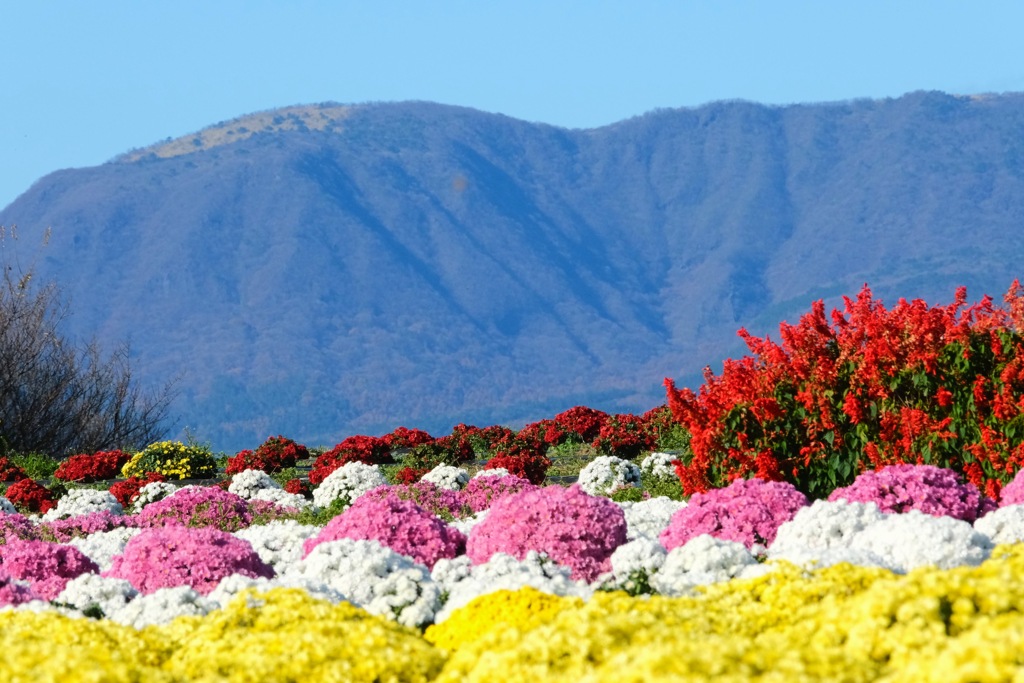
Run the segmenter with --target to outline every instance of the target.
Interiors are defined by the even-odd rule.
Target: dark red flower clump
[[[54,477],[63,481],[79,483],[86,483],[114,479],[119,475],[122,467],[131,459],[131,455],[118,450],[102,451],[92,454],[79,454],[73,455],[63,461],[54,473]]]

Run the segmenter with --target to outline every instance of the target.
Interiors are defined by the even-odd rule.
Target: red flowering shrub
[[[576,406],[554,416],[554,421],[571,440],[581,443],[588,443],[597,438],[602,427],[609,418],[608,414],[602,411],[583,406]]]
[[[469,442],[474,451],[487,452],[493,451],[497,443],[515,436],[515,432],[505,426],[494,425],[482,428],[460,423],[453,428],[449,438]]]
[[[308,482],[305,482],[298,478],[294,478],[287,481],[284,486],[284,490],[289,493],[301,495],[308,500],[312,500],[312,490]]]
[[[389,447],[384,439],[370,436],[356,435],[347,438],[330,450],[323,453],[316,459],[310,472],[309,479],[311,484],[318,485],[333,471],[350,462],[360,462],[371,465],[391,464],[393,461]]]
[[[416,429],[410,429],[400,426],[393,431],[382,438],[387,444],[391,450],[395,450],[403,448],[412,448],[419,445],[431,443],[435,439],[430,434],[422,430]]]
[[[475,452],[470,439],[464,437],[446,436],[414,447],[402,460],[407,469],[426,472],[440,464],[447,464],[456,466],[474,460]]]
[[[407,485],[413,484],[421,480],[422,476],[431,471],[431,468],[415,468],[407,466],[397,472],[395,476],[396,483]]]
[[[29,478],[24,469],[6,457],[0,457],[0,482],[15,482]]]
[[[641,452],[654,450],[657,446],[658,440],[658,434],[644,418],[631,414],[617,414],[608,418],[600,428],[597,436],[593,440],[592,445],[599,453],[626,459],[635,459]]]
[[[117,478],[123,466],[133,457],[119,450],[111,451],[101,451],[91,455],[87,454],[79,454],[73,455],[63,461],[54,473],[54,477],[64,481],[80,483],[88,483]]]
[[[995,308],[990,297],[966,307],[966,290],[960,287],[952,305],[929,308],[922,300],[900,301],[888,311],[865,286],[855,301],[845,297],[844,311],[833,310],[830,322],[819,299],[796,325],[780,324],[781,344],[738,331],[754,355],[724,362],[721,376],[705,370],[705,382],[697,394],[666,380],[668,403],[674,417],[690,434],[691,458],[676,467],[686,495],[724,485],[735,478],[752,476],[788,481],[813,498],[825,498],[834,488],[849,485],[858,473],[892,464],[927,464],[953,469],[992,498],[1024,463],[1024,298],[1016,280],[1005,297],[1006,310]]]
[[[484,469],[491,469],[504,468],[511,474],[528,480],[538,486],[543,483],[547,470],[552,463],[546,456],[535,453],[531,454],[507,455],[503,454],[495,455],[485,464]]]
[[[110,486],[109,491],[119,502],[126,511],[138,495],[141,488],[150,483],[157,482],[163,482],[167,480],[165,476],[156,472],[149,472],[142,478],[133,476],[121,481],[116,482]]]
[[[21,510],[33,513],[45,513],[56,506],[56,501],[51,491],[31,479],[26,478],[14,483],[6,490],[5,497],[14,505]]]
[[[228,460],[225,470],[227,475],[233,475],[248,469],[261,470],[267,473],[274,473],[290,467],[294,467],[297,461],[309,457],[309,452],[305,446],[283,436],[270,437],[254,451],[244,449]]]
[[[518,432],[517,436],[521,440],[543,443],[546,446],[556,446],[561,444],[568,440],[571,435],[559,423],[552,419],[545,419],[539,421],[527,424]]]

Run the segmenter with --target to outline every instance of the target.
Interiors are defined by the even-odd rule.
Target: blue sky
[[[52,170],[100,164],[122,152],[254,111],[300,103],[432,100],[568,127],[596,127],[661,107],[690,107],[721,99],[741,99],[774,104],[890,97],[921,89],[961,93],[1024,91],[1024,3],[987,1],[731,1],[533,2],[260,1],[218,0],[161,2],[0,0],[0,208]]]

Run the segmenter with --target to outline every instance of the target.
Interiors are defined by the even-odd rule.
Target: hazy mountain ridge
[[[773,107],[737,102],[659,111],[593,130],[568,130],[434,103],[316,106],[308,111],[344,112],[331,127],[281,129],[269,111],[259,116],[278,128],[163,159],[156,154],[48,175],[0,213],[0,225],[17,224],[23,236],[53,226],[53,236],[38,265],[42,275],[58,279],[73,299],[73,329],[113,340],[131,336],[139,373],[157,380],[181,372],[181,421],[224,448],[251,446],[272,432],[329,444],[353,432],[384,432],[400,424],[442,431],[459,421],[512,422],[543,417],[581,402],[608,410],[644,410],[662,401],[661,379],[667,375],[695,382],[702,367],[743,351],[734,333],[741,324],[761,334],[806,310],[813,299],[855,294],[866,281],[884,298],[922,296],[932,303],[948,303],[956,285],[967,284],[972,298],[1005,292],[1024,253],[1024,95],[967,98],[917,92],[895,100]]]

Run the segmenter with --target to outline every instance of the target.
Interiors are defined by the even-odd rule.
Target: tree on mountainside
[[[3,241],[6,231],[0,226],[0,250],[4,272],[0,285],[0,443],[15,452],[35,452],[60,457],[75,453],[88,453],[115,448],[125,449],[140,448],[160,438],[172,393],[170,384],[152,395],[142,393],[132,378],[127,344],[121,344],[106,358],[95,341],[78,346],[63,336],[57,328],[70,311],[55,282],[39,285],[33,282],[31,269],[24,270],[9,262]]]

